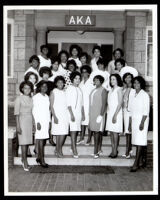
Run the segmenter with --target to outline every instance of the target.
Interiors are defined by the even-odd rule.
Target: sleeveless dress
[[[97,90],[97,88],[93,89],[90,95],[89,104],[89,129],[92,131],[99,132],[101,131],[102,133],[104,129],[105,115],[104,115],[102,120],[101,123],[97,123],[96,121],[98,116],[100,115],[102,104],[102,94],[103,90],[106,90],[102,87],[98,88]]]
[[[18,134],[19,145],[26,145],[31,144],[33,143],[32,132],[32,109],[33,105],[32,98],[28,96],[22,95],[21,95],[16,98],[14,110],[14,115],[19,115],[19,119],[20,127],[22,132],[20,136],[20,134]]]
[[[49,130],[50,116],[51,116],[49,108],[50,104],[48,95],[46,93],[44,97],[41,93],[37,93],[37,94],[33,96],[33,107],[32,112],[35,120],[36,126],[35,139],[48,139],[49,137]],[[38,131],[37,126],[38,121],[41,125],[41,130],[39,130]]]
[[[89,122],[89,96],[92,91],[95,87],[92,83],[90,79],[88,79],[85,83],[84,80],[82,80],[79,86],[81,88],[83,95],[84,105],[85,121],[82,121],[82,125],[84,125],[88,126]]]
[[[110,89],[108,96],[108,104],[107,115],[106,130],[109,131],[118,133],[122,133],[123,129],[122,112],[122,107],[120,110],[117,115],[117,119],[116,123],[112,123],[112,120],[118,105],[118,90],[122,89],[119,87],[116,88],[111,90]]]
[[[68,133],[69,128],[68,111],[67,106],[66,95],[64,91],[56,88],[53,90],[54,98],[54,102],[53,106],[56,116],[58,119],[58,124],[55,124],[54,121],[54,117],[52,117],[52,135],[67,135]]]
[[[78,87],[76,87],[72,85],[71,85],[69,86],[68,87],[66,91],[67,105],[68,107],[71,106],[73,114],[74,114],[75,120],[74,122],[71,121],[71,117],[69,112],[68,110],[69,118],[70,131],[81,131],[82,115],[81,113],[83,104],[83,95],[81,89]]]

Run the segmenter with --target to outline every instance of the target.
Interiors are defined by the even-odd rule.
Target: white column
[[[38,56],[40,53],[40,46],[44,44],[46,44],[46,30],[47,32],[46,27],[41,27],[43,28],[37,28],[37,36],[36,51]]]
[[[114,49],[119,48],[123,49],[124,46],[123,41],[123,34],[124,30],[120,29],[115,29],[113,30],[114,36]]]

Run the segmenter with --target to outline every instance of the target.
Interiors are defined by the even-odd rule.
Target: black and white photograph
[[[120,5],[63,5],[59,6],[53,5],[47,6],[35,5],[3,6],[4,62],[3,68],[4,96],[4,194],[8,196],[51,195],[58,195],[62,196],[75,195],[158,195],[158,105],[157,76],[158,72],[157,53],[157,5]]]

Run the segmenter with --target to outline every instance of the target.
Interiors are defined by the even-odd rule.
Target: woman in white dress
[[[81,48],[77,45],[71,45],[70,48],[69,53],[70,51],[70,55],[71,57],[67,60],[72,60],[73,59],[75,61],[78,68],[78,71],[80,71],[80,67],[82,66],[81,61],[80,62],[79,57],[81,53]]]
[[[38,93],[34,96],[33,97],[33,109],[32,111],[34,119],[36,126],[35,139],[37,140],[38,144],[38,153],[36,161],[39,164],[43,167],[47,167],[49,166],[45,163],[44,156],[44,148],[45,140],[48,139],[49,139],[49,132],[51,128],[51,123],[50,104],[48,94],[47,96],[48,82],[43,80],[42,80],[36,85],[37,87],[37,91]]]
[[[118,48],[113,51],[113,55],[114,59],[109,62],[108,65],[108,71],[111,75],[112,74],[116,73],[115,68],[116,68],[115,64],[115,60],[122,58],[124,55],[124,53],[122,49]]]
[[[133,83],[134,88],[136,91],[134,96],[131,100],[129,106],[130,113],[129,124],[129,131],[132,131],[132,145],[135,145],[137,149],[136,152],[136,156],[135,161],[130,171],[133,172],[137,171],[138,168],[142,166],[143,166],[143,155],[144,147],[148,146],[147,145],[147,137],[149,121],[149,116],[150,102],[149,95],[144,91],[145,87],[145,80],[140,76],[138,76],[134,78]]]
[[[95,87],[91,82],[89,78],[89,77],[91,73],[91,67],[87,65],[83,65],[81,68],[82,80],[79,86],[81,89],[83,94],[84,106],[85,117],[85,121],[82,121],[82,127],[81,125],[82,131],[80,133],[80,138],[78,142],[76,143],[79,144],[84,143],[84,139],[86,128],[88,127],[89,121],[89,96],[91,92]],[[91,141],[91,132],[88,128],[88,139],[86,143],[86,145],[89,145]]]
[[[52,115],[52,134],[56,136],[56,150],[55,152],[58,157],[63,157],[62,148],[63,143],[64,145],[64,141],[69,130],[69,125],[68,112],[66,96],[64,89],[65,83],[63,76],[57,76],[54,81],[55,89],[54,88],[50,95],[50,103]]]
[[[121,133],[123,132],[123,128],[122,111],[122,105],[123,101],[122,86],[123,86],[121,78],[118,74],[112,74],[110,77],[110,84],[112,89],[109,91],[108,98],[108,104],[107,115],[106,130],[110,132],[111,138],[112,151],[109,157],[114,158],[116,158],[118,154],[117,148],[118,150],[119,137],[119,133]]]
[[[51,59],[48,57],[49,49],[47,45],[41,45],[40,47],[41,55],[38,55],[40,62],[39,69],[44,66],[46,66],[50,68],[51,66]]]
[[[97,45],[98,46],[94,46],[92,52],[94,56],[91,61],[91,65],[92,71],[93,72],[98,69],[97,62],[99,59],[99,58],[103,58],[101,56],[101,47]]]
[[[67,62],[69,57],[69,53],[67,51],[63,50],[59,52],[58,56],[60,61],[59,66],[59,70],[62,74],[64,76],[66,72],[66,70]]]
[[[130,99],[132,99],[135,94],[135,90],[133,88],[133,75],[130,73],[126,73],[123,77],[123,82],[125,85],[125,87],[123,89],[123,115],[124,129],[124,133],[126,136],[126,153],[123,155],[121,156],[127,158],[127,159],[131,157],[132,152],[131,137],[131,131],[130,133],[128,129],[129,123],[129,121],[130,111],[128,107]]]
[[[72,85],[69,86],[66,91],[67,103],[69,114],[70,136],[71,134],[71,148],[73,152],[73,156],[74,158],[78,158],[77,148],[76,147],[77,138],[77,134],[80,130],[81,132],[81,124],[85,119],[84,107],[83,102],[83,95],[81,90],[79,87],[79,86],[81,79],[81,74],[78,72],[72,72],[72,73],[70,76],[71,82],[72,80]]]

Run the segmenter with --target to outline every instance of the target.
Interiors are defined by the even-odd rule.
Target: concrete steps
[[[136,153],[136,149],[134,146],[132,147],[133,151],[133,156],[129,159],[123,158],[122,155],[125,154],[126,146],[126,138],[123,134],[122,136],[121,134],[118,149],[118,157],[114,159],[108,157],[111,151],[111,143],[110,136],[105,136],[103,137],[102,148],[103,153],[100,157],[96,159],[91,156],[94,150],[94,141],[93,137],[92,140],[91,145],[87,146],[84,144],[77,145],[77,150],[79,155],[78,159],[73,158],[72,154],[70,150],[71,146],[71,140],[70,136],[67,136],[65,143],[63,147],[63,151],[64,157],[62,158],[57,158],[54,153],[55,147],[50,145],[49,141],[47,140],[45,147],[45,161],[50,165],[78,165],[83,166],[87,165],[94,166],[96,165],[101,166],[124,166],[128,167],[133,165],[134,159]],[[35,155],[33,151],[34,149],[34,145],[29,146],[32,157],[28,157],[28,161],[29,165],[37,165],[36,159]],[[19,148],[18,153],[18,157],[14,157],[14,165],[21,165],[21,148]],[[153,132],[149,132],[148,137],[148,141],[152,141]],[[85,143],[87,140],[87,134],[85,137]],[[79,138],[78,136],[77,141]],[[54,139],[55,141],[55,136]]]
[[[94,147],[93,145],[89,146],[82,145],[78,145],[77,148],[78,154],[81,155],[91,155],[94,151]],[[55,147],[52,146],[47,144],[44,149],[45,156],[46,155],[54,155],[54,153]],[[111,151],[111,145],[104,145],[103,144],[102,149],[104,155],[109,155]],[[71,145],[64,145],[63,148],[63,154],[66,155],[72,155],[71,151],[70,153]],[[125,154],[126,147],[123,145],[119,145],[118,149],[119,153],[119,155],[121,155]],[[34,145],[33,145],[29,147],[30,149],[31,154],[34,155],[33,149],[34,151]],[[135,147],[131,148],[133,149],[133,155],[137,154],[136,153],[136,149]],[[18,153],[19,154],[21,154],[21,148],[19,148]]]
[[[77,159],[73,158],[71,155],[65,156],[63,157],[65,158],[58,158],[54,156],[50,156],[48,155],[46,156],[45,157],[45,162],[49,164],[50,165],[71,165],[88,166],[96,166],[94,165],[103,166],[132,166],[134,161],[134,159],[133,158],[129,159],[126,159],[119,156],[117,158],[113,159],[112,159],[107,156],[100,156],[99,158],[95,159],[91,156],[89,155],[78,156],[80,157]],[[37,165],[35,157],[29,157],[28,160],[29,165]],[[21,157],[14,157],[14,165],[21,165]]]

